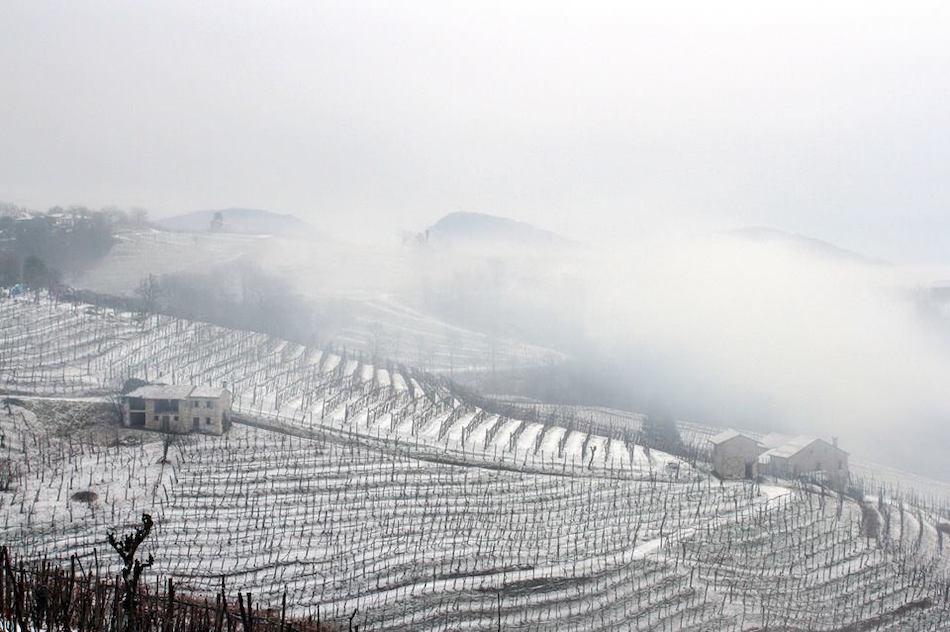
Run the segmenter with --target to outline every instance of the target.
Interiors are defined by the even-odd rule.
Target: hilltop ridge
[[[509,247],[544,248],[577,246],[578,243],[551,231],[523,222],[504,217],[474,212],[453,212],[444,216],[428,228],[429,242],[438,245],[462,246],[469,245]]]
[[[242,234],[264,234],[288,237],[314,236],[317,228],[292,214],[283,214],[260,209],[242,208],[226,208],[223,209],[199,210],[156,220],[157,225],[170,230],[190,232],[207,232],[216,213],[221,213],[224,223],[223,232]]]

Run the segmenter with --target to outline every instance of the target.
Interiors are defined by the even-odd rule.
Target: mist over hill
[[[157,220],[157,224],[169,230],[192,232],[208,232],[216,214],[220,212],[223,219],[223,232],[242,234],[264,234],[288,237],[307,237],[316,235],[316,227],[291,214],[282,214],[260,209],[240,208],[200,210]]]
[[[503,217],[480,213],[466,212],[452,212],[442,218],[426,230],[430,244],[454,247],[479,247],[495,249],[528,248],[534,249],[576,247],[578,243],[555,233],[529,224]]]
[[[673,417],[765,431],[819,432],[829,428],[857,453],[944,479],[950,475],[942,455],[946,399],[939,387],[950,371],[950,302],[935,280],[948,277],[945,270],[919,269],[905,264],[869,265],[873,260],[822,241],[772,229],[751,229],[684,236],[637,235],[624,248],[517,246],[511,244],[574,244],[551,232],[508,219],[474,214],[451,214],[433,225],[426,247],[369,243],[357,232],[315,246],[307,240],[209,232],[123,231],[105,257],[70,283],[74,287],[133,297],[146,275],[214,278],[241,262],[252,264],[308,300],[313,313],[305,316],[315,338],[430,369],[453,372],[490,369],[497,375],[470,374],[465,381],[496,395],[520,395],[568,403],[668,411]],[[912,450],[895,440],[909,428],[934,440]],[[465,247],[443,246],[455,238],[467,240]],[[193,282],[180,277],[169,289]]]
[[[349,2],[30,2],[0,7],[0,67],[8,97],[0,104],[0,341],[0,630],[312,632],[711,632],[950,632],[950,88],[950,4],[938,2],[541,3]]]
[[[798,234],[775,228],[759,226],[751,226],[729,231],[728,235],[754,243],[786,247],[802,254],[814,256],[827,260],[848,263],[882,265],[886,262],[838,246],[829,242],[809,236]]]

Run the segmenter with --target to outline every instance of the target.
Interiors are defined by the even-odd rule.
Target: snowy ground
[[[509,420],[457,399],[442,380],[400,365],[375,366],[360,356],[345,357],[325,350],[307,348],[262,334],[229,330],[211,325],[157,316],[141,318],[134,314],[60,303],[0,300],[0,331],[7,333],[0,341],[0,385],[10,392],[52,397],[102,396],[115,391],[127,378],[173,383],[227,384],[234,397],[234,408],[242,415],[309,432],[358,433],[370,440],[419,445],[452,461],[485,462],[552,471],[582,470],[626,477],[662,477],[672,475],[663,468],[671,461],[663,457],[649,458],[623,435],[623,425],[613,428],[600,424],[596,433],[583,424],[562,427],[557,419],[541,421]],[[690,476],[689,468],[684,466],[679,475]]]
[[[356,608],[364,630],[482,630],[496,627],[500,609],[504,630],[744,630],[759,627],[836,630],[860,622],[862,629],[937,630],[949,620],[945,592],[946,555],[935,514],[886,499],[877,536],[864,529],[869,509],[852,500],[783,485],[719,484],[674,457],[627,442],[620,433],[593,434],[577,421],[508,419],[459,400],[440,380],[403,366],[384,367],[256,334],[165,318],[148,319],[72,306],[0,301],[0,381],[6,389],[52,397],[0,411],[6,454],[16,473],[8,490],[0,493],[4,514],[2,539],[24,555],[55,558],[77,553],[86,560],[97,547],[105,561],[104,532],[133,522],[143,510],[154,514],[157,526],[149,547],[157,559],[154,573],[173,576],[183,590],[215,592],[221,581],[254,592],[262,603],[276,604],[285,590],[295,614],[341,620]],[[139,433],[112,442],[113,433],[90,430],[80,414],[73,434],[63,397],[105,392],[129,376],[210,384],[229,383],[241,418],[260,427],[239,425],[225,437],[187,437],[171,446],[165,463],[159,434]],[[600,429],[623,414],[601,411]],[[94,501],[76,500],[77,492],[94,492]]]
[[[102,547],[105,530],[134,521],[141,510],[154,514],[157,526],[148,548],[157,558],[154,572],[175,577],[182,590],[214,592],[223,576],[229,585],[253,591],[261,603],[277,603],[285,589],[297,615],[313,614],[319,604],[324,620],[341,620],[358,608],[361,629],[414,630],[483,629],[496,621],[499,593],[505,629],[628,629],[632,620],[639,629],[739,630],[762,624],[763,618],[823,630],[876,615],[881,607],[893,610],[933,588],[912,571],[902,548],[859,536],[861,510],[850,500],[844,503],[780,485],[719,484],[713,480],[651,481],[531,473],[446,464],[397,456],[345,442],[324,442],[240,426],[224,437],[192,437],[171,448],[169,463],[161,463],[162,444],[104,446],[45,436],[42,429],[56,426],[14,408],[13,419],[27,418],[36,432],[23,456],[31,464],[12,491],[0,494],[5,510],[4,539],[29,556],[61,558],[75,552],[88,561],[94,547],[107,564],[110,553]],[[94,504],[72,501],[72,493],[89,490],[100,497]],[[947,615],[934,608],[930,622]],[[905,532],[916,530],[908,517]]]
[[[70,283],[76,287],[114,295],[131,295],[143,279],[149,275],[174,274],[203,269],[235,260],[260,249],[269,238],[259,236],[216,233],[189,233],[147,229],[120,233],[115,244],[107,255],[92,268],[77,278],[70,279]]]

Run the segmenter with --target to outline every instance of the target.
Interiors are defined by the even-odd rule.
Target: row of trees
[[[79,271],[87,268],[108,253],[115,241],[114,234],[120,226],[145,225],[148,216],[141,210],[127,212],[112,208],[92,210],[85,207],[53,208],[43,214],[7,204],[0,204],[0,286],[8,287],[18,283],[23,283],[34,289],[56,289],[60,287],[64,270]]]
[[[49,267],[43,259],[35,255],[31,255],[22,260],[14,253],[7,251],[0,251],[0,286],[7,287],[23,283],[31,288],[42,289],[54,289],[61,285],[62,274],[59,269]]]
[[[207,322],[234,329],[255,331],[270,334],[305,345],[312,345],[318,343],[318,332],[324,324],[313,306],[303,297],[294,291],[288,280],[267,272],[250,262],[241,261],[204,272],[156,276],[150,274],[141,281],[136,292],[143,310],[150,313],[163,313],[186,319]]]

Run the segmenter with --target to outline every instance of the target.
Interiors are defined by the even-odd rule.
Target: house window
[[[193,428],[197,429],[199,426],[200,421],[198,417],[194,417],[193,420]]]
[[[158,415],[154,415],[154,421],[158,421],[159,420],[159,416]]]
[[[179,412],[179,400],[173,400],[161,399],[155,401],[155,411],[161,413],[175,413]]]
[[[177,415],[173,417],[174,421],[178,422],[179,420],[179,415],[178,417]]]
[[[210,425],[211,423],[211,419],[210,417],[206,417],[206,425]]]
[[[213,402],[209,400],[209,401],[206,402],[206,407],[208,408],[212,408],[213,406]]]
[[[199,402],[197,400],[193,400],[192,403],[192,407],[195,408],[199,406]]]

